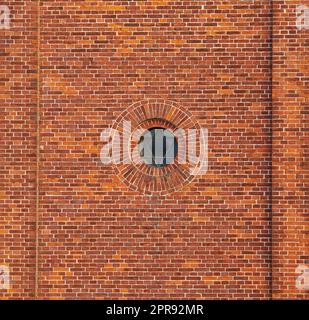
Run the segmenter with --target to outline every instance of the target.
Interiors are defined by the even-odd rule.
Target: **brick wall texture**
[[[10,289],[0,289],[0,298],[17,299],[309,299],[309,293],[295,288],[296,269],[299,264],[309,265],[308,183],[309,177],[309,146],[308,142],[309,98],[309,30],[296,28],[296,9],[298,5],[309,5],[308,0],[230,0],[206,1],[180,0],[110,1],[76,0],[2,1],[11,11],[11,29],[0,29],[0,140],[0,264],[10,268]],[[131,105],[140,101],[154,101],[159,109],[162,101],[173,101],[191,114],[200,126],[209,129],[209,170],[174,192],[152,195],[132,190],[119,178],[114,167],[100,164],[101,131],[109,126]]]

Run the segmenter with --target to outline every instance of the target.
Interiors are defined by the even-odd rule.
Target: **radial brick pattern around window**
[[[192,164],[188,163],[179,163],[176,156],[175,160],[167,166],[157,166],[153,165],[149,166],[145,161],[137,164],[135,162],[122,164],[116,164],[114,167],[118,175],[123,182],[133,190],[138,190],[143,193],[148,194],[156,194],[161,195],[169,193],[179,189],[193,180],[194,176],[191,175],[190,170],[198,165],[197,163]],[[113,129],[122,133],[124,121],[130,123],[132,131],[145,131],[155,128],[163,128],[172,132],[180,128],[186,132],[193,130],[199,131],[200,126],[189,112],[172,101],[166,101],[159,99],[148,99],[150,100],[140,101],[130,106],[121,114],[113,125]],[[131,149],[134,150],[140,141],[140,139],[131,140]],[[140,138],[144,138],[142,134]]]

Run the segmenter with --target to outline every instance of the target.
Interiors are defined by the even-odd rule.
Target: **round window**
[[[172,132],[166,129],[162,128],[152,128],[147,130],[141,138],[139,142],[139,154],[145,164],[156,167],[164,167],[170,164],[174,163],[176,157],[178,152],[178,143],[176,138]]]

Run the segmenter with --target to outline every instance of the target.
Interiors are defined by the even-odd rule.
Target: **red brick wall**
[[[9,267],[11,276],[11,290],[0,290],[0,298],[6,297],[17,298],[33,296],[33,286],[35,275],[35,254],[34,250],[35,242],[34,224],[35,218],[36,136],[37,66],[36,41],[37,37],[36,14],[36,1],[5,1],[0,4],[7,5],[11,9],[12,20],[10,29],[0,29],[0,103],[1,109],[0,124],[0,188],[0,266],[5,265]]]
[[[295,284],[295,268],[301,264],[309,266],[308,225],[308,203],[309,198],[308,179],[309,159],[306,153],[308,146],[308,114],[309,102],[308,98],[309,78],[308,70],[309,54],[309,30],[296,28],[296,9],[298,5],[309,5],[308,1],[278,1],[274,1],[273,44],[273,202],[273,298],[309,298],[309,293],[296,290]]]
[[[67,1],[40,1],[40,28],[37,28],[37,2],[4,1],[13,9],[12,29],[1,32],[0,45],[3,71],[0,98],[3,105],[1,157],[5,166],[0,172],[3,203],[0,228],[0,264],[9,264],[11,271],[11,289],[0,294],[9,298],[33,298],[37,278],[37,297],[44,299],[60,298],[173,298],[270,299],[274,287],[274,298],[297,297],[293,284],[295,264],[306,259],[302,254],[305,249],[305,184],[289,176],[284,177],[281,165],[296,159],[280,150],[291,136],[282,134],[284,126],[282,107],[290,107],[281,89],[285,75],[280,58],[281,38],[292,42],[286,33],[281,34],[279,27],[272,29],[271,2],[231,1]],[[190,113],[199,124],[209,129],[209,169],[206,175],[196,177],[190,184],[173,193],[153,196],[130,190],[112,167],[100,164],[101,131],[111,125],[121,113],[134,103],[148,99],[175,102]],[[282,190],[286,178],[293,179],[297,193],[301,187],[303,193],[293,197]],[[272,31],[275,36],[275,60],[279,64],[272,75]],[[283,220],[297,208],[303,219]],[[302,75],[292,69],[305,91],[305,68]],[[275,107],[272,111],[272,78],[275,82]],[[275,1],[277,18],[281,19],[279,1]],[[305,102],[299,97],[295,105],[305,109]],[[275,135],[272,139],[272,112],[276,115],[273,125]],[[272,140],[276,156],[272,165]],[[36,58],[39,37],[40,58]],[[40,70],[38,91],[36,79]],[[272,200],[272,179],[275,187]],[[38,154],[36,139],[40,141]],[[37,239],[35,233],[37,225],[39,230]],[[39,172],[39,185],[35,179]]]

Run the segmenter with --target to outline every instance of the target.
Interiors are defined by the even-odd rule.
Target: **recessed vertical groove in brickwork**
[[[36,154],[36,209],[35,230],[35,234],[36,240],[35,247],[36,245],[35,252],[35,299],[38,299],[39,295],[39,235],[39,208],[40,204],[39,200],[40,192],[40,182],[39,178],[40,174],[40,0],[38,0],[37,9],[37,102],[36,119],[37,131]]]
[[[273,161],[273,138],[272,140],[273,134],[273,99],[271,99],[271,122],[270,126],[271,142],[271,155],[270,178],[270,186],[271,184],[270,193],[270,228],[271,239],[270,246],[271,244],[270,253],[270,259],[271,263],[270,268],[270,298],[272,301],[273,297],[273,263],[272,265],[273,257],[273,247],[272,249],[273,241],[273,165],[272,167]],[[271,10],[271,23],[270,30],[271,52],[271,59],[270,63],[271,73],[271,93],[273,97],[273,43],[274,29],[273,25],[274,21],[274,1],[270,0],[271,4],[270,8]]]

